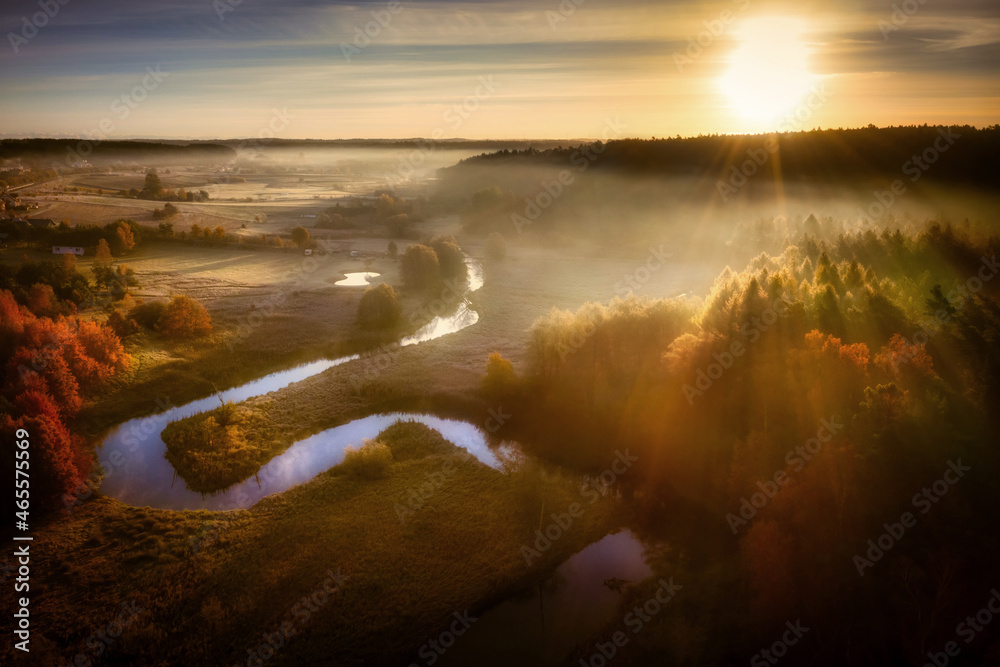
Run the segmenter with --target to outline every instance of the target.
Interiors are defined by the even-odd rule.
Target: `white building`
[[[80,256],[84,256],[84,248],[80,247],[58,246],[53,246],[52,248],[53,254],[72,254]]]

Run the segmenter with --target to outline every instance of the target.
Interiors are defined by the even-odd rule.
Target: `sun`
[[[801,20],[785,17],[759,17],[744,21],[738,35],[740,45],[731,56],[729,68],[719,82],[721,92],[728,97],[735,113],[748,120],[759,121],[774,121],[793,110],[819,78],[808,69],[809,48],[802,39],[805,26]]]

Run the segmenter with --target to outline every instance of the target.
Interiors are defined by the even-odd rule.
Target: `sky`
[[[395,138],[550,139],[648,137],[907,124],[992,125],[1000,122],[1000,3],[995,0],[846,0],[839,2],[768,0],[681,1],[605,0],[335,2],[322,0],[4,0],[0,13],[5,42],[0,45],[0,136],[115,138]]]

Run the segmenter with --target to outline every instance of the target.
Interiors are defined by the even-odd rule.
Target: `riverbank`
[[[348,664],[396,664],[410,657],[409,652],[447,629],[453,613],[476,613],[541,578],[566,557],[606,534],[618,523],[614,501],[598,498],[564,533],[528,565],[521,547],[533,543],[542,513],[561,512],[580,499],[579,479],[528,469],[508,475],[484,466],[422,425],[408,425],[379,436],[395,453],[389,476],[369,481],[350,477],[336,467],[283,494],[267,498],[248,510],[229,512],[179,512],[130,507],[100,496],[88,501],[64,519],[37,532],[33,546],[33,591],[37,585],[32,652],[59,665],[74,660],[74,651],[87,654],[86,638],[128,601],[142,610],[134,623],[109,647],[105,659],[124,664],[245,664],[248,654],[285,622],[292,622],[296,632],[267,664],[288,665],[337,661]],[[330,570],[348,577],[324,605],[299,605],[318,591]],[[416,509],[409,505],[412,492],[445,477]],[[397,505],[413,510],[401,520]],[[71,576],[72,588],[57,583]]]

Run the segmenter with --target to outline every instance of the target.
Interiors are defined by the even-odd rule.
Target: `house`
[[[53,246],[52,249],[53,254],[72,254],[80,256],[84,255],[84,247],[57,246]]]
[[[27,219],[28,224],[37,229],[49,229],[56,228],[57,224],[51,219]]]

